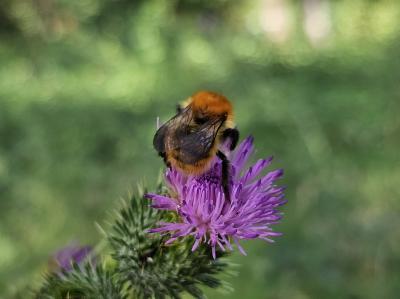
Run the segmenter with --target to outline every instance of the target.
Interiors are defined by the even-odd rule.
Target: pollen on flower
[[[165,243],[170,244],[179,238],[187,236],[193,236],[195,240],[192,248],[193,252],[202,242],[211,246],[213,257],[216,258],[216,246],[223,251],[227,249],[232,250],[232,243],[235,243],[241,253],[246,254],[238,241],[242,240],[259,238],[269,242],[273,242],[272,238],[281,234],[271,230],[271,226],[277,223],[281,218],[281,212],[277,209],[285,203],[284,196],[284,188],[275,185],[276,180],[282,177],[283,173],[281,169],[275,170],[262,175],[263,170],[271,164],[273,158],[261,159],[246,170],[245,166],[254,150],[253,137],[247,137],[231,155],[231,171],[230,186],[231,202],[226,201],[221,184],[221,162],[216,159],[213,166],[208,172],[200,176],[185,176],[173,169],[167,169],[165,176],[167,185],[174,196],[168,196],[149,193],[145,196],[152,200],[152,207],[159,209],[176,211],[179,217],[180,222],[159,223],[158,227],[150,230],[154,233],[170,234],[170,239]]]

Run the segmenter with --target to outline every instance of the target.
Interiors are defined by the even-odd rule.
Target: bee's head
[[[201,91],[194,94],[191,98],[191,107],[196,119],[196,118],[201,121],[210,117],[219,117],[232,118],[233,114],[233,108],[231,104],[226,97],[220,94],[214,92],[208,91]]]

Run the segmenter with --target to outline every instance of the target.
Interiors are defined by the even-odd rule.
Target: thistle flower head
[[[231,198],[230,203],[226,200],[221,184],[221,162],[216,158],[214,163],[210,170],[200,176],[186,176],[173,169],[167,169],[165,176],[170,195],[146,194],[152,201],[152,206],[158,209],[176,211],[179,217],[179,222],[161,222],[158,227],[150,231],[154,233],[170,234],[170,238],[167,243],[171,243],[181,237],[192,235],[195,239],[192,249],[193,252],[202,242],[211,245],[213,257],[216,258],[216,246],[225,252],[226,248],[232,250],[231,242],[235,242],[241,254],[246,254],[239,244],[239,240],[260,238],[269,242],[274,242],[271,238],[281,234],[272,231],[271,226],[280,220],[282,214],[276,209],[285,203],[283,192],[284,188],[275,186],[275,181],[283,175],[283,171],[280,169],[261,175],[263,171],[272,162],[272,157],[258,160],[254,165],[245,170],[245,166],[254,150],[253,137],[247,137],[230,156],[231,165],[229,186]]]
[[[72,269],[73,263],[79,264],[83,262],[92,252],[92,246],[80,246],[73,244],[65,247],[56,252],[53,258],[57,265],[61,270],[69,271]]]

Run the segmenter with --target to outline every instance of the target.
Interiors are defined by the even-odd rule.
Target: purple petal
[[[168,197],[160,195],[149,193],[151,194],[145,194],[144,197],[149,199],[152,200],[152,207],[159,209],[166,210],[175,210],[177,207],[177,202],[174,200]]]
[[[234,237],[234,239],[233,237],[234,241],[238,248],[241,253],[245,256],[247,255],[246,253],[240,244],[237,238]]]
[[[266,159],[261,159],[259,160],[252,166],[246,171],[241,180],[241,184],[245,184],[258,176],[261,172],[263,170],[271,164],[273,157],[270,157]]]
[[[201,238],[197,239],[195,240],[197,241],[195,241],[193,246],[191,250],[192,250],[192,252],[196,250],[198,247],[201,241]]]
[[[237,169],[242,169],[242,168],[247,161],[249,157],[252,153],[254,148],[253,147],[253,140],[254,140],[252,136],[249,136],[239,145],[237,150],[231,160],[231,162],[235,167]]]

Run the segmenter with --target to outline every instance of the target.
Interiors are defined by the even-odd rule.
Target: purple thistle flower
[[[73,263],[77,263],[78,265],[84,261],[85,259],[89,257],[93,250],[92,246],[80,246],[73,244],[63,248],[56,252],[53,258],[57,265],[61,270],[70,271]]]
[[[216,246],[223,250],[232,250],[231,242],[235,243],[242,254],[246,255],[238,240],[259,238],[269,242],[274,242],[271,238],[282,234],[272,231],[270,226],[277,223],[281,218],[281,213],[276,209],[285,203],[283,192],[284,188],[275,186],[275,181],[283,176],[283,170],[279,169],[260,176],[261,172],[271,163],[273,157],[258,160],[255,164],[247,169],[243,169],[254,150],[253,137],[247,137],[238,147],[235,151],[230,154],[231,167],[230,186],[231,202],[226,201],[221,184],[221,161],[216,158],[210,170],[201,176],[186,176],[173,169],[167,169],[165,176],[170,192],[169,196],[154,194],[146,194],[146,197],[152,200],[152,206],[158,209],[176,211],[181,221],[175,223],[167,222],[159,223],[159,227],[149,230],[153,233],[159,232],[163,234],[170,234],[171,238],[165,244],[169,244],[181,237],[191,235],[196,238],[192,249],[193,252],[202,242],[211,245],[214,260],[216,256]]]

